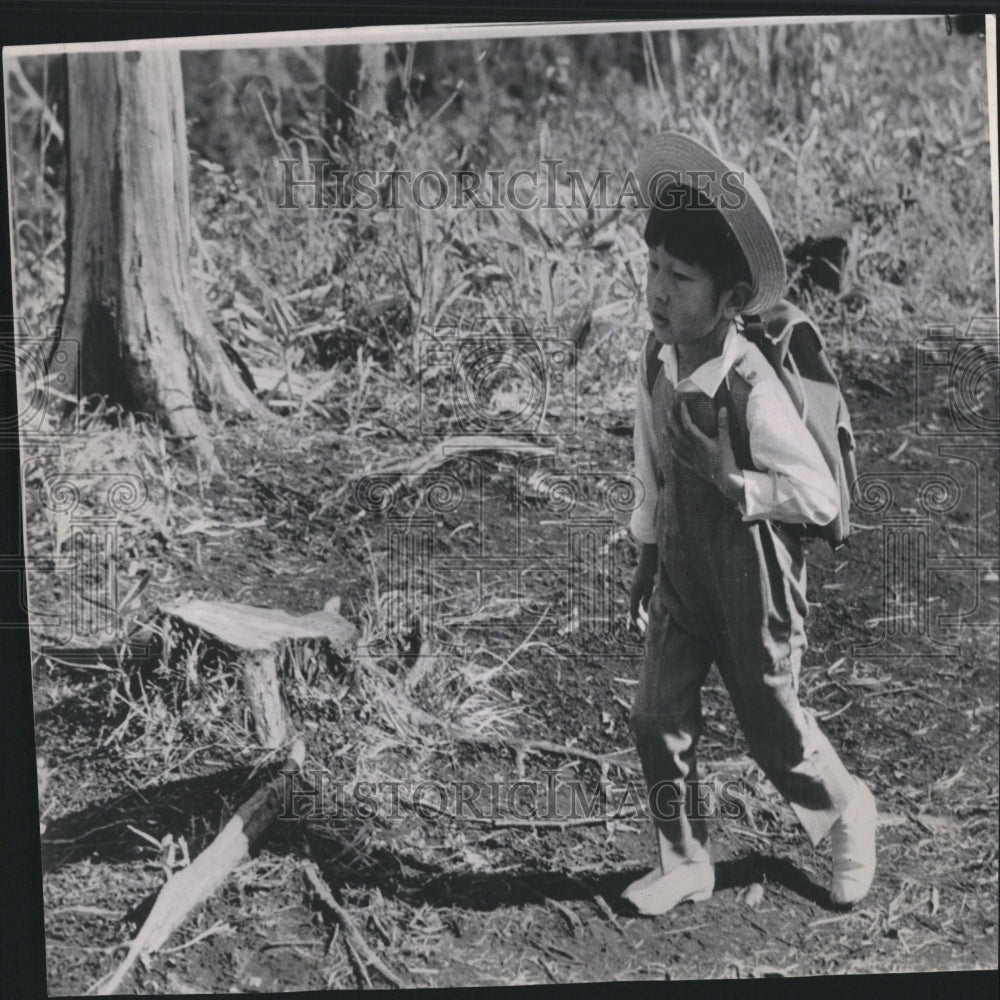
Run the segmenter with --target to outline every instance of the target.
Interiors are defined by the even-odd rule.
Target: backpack
[[[850,511],[851,491],[857,479],[854,438],[848,409],[816,325],[801,309],[784,299],[761,315],[745,315],[743,335],[758,348],[775,370],[825,459],[840,493],[839,513],[826,525],[785,525],[798,538],[822,537],[836,550],[844,545],[850,534]],[[743,414],[729,422],[734,452],[743,467],[752,468]],[[650,394],[663,363],[658,356],[659,344],[651,333],[646,346],[647,386]],[[716,400],[716,407],[726,406],[731,414],[736,414],[726,376]]]

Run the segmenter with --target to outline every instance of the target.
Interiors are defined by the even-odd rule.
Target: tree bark
[[[327,46],[324,56],[326,95],[325,109],[326,127],[331,139],[335,136],[345,141],[353,138],[361,124],[372,121],[378,114],[386,112],[387,69],[386,65],[387,47],[384,42],[357,46]]]
[[[66,295],[60,323],[63,341],[74,341],[79,349],[61,352],[64,361],[57,369],[75,386],[79,359],[79,385],[84,395],[101,394],[129,409],[154,416],[205,459],[212,471],[220,470],[201,411],[212,409],[274,419],[230,367],[189,269],[191,225],[188,184],[188,158],[179,52],[164,50],[136,52],[69,54],[68,65],[70,178],[68,188]]]
[[[386,107],[387,72],[386,62],[387,48],[386,43],[374,43],[360,46],[360,69],[358,85],[358,109],[367,120],[371,121],[380,113],[385,113]]]

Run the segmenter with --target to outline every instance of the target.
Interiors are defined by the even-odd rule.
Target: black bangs
[[[648,246],[662,248],[685,263],[703,267],[711,273],[717,292],[734,287],[740,280],[752,286],[753,279],[745,257],[732,231],[718,210],[699,192],[685,186],[669,186],[658,191],[657,204],[651,209],[644,232],[644,239]]]

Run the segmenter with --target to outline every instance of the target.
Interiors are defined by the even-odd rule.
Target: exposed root
[[[315,863],[306,859],[302,864],[303,872],[310,886],[323,904],[333,914],[344,933],[346,943],[356,959],[359,971],[370,987],[366,967],[374,968],[383,978],[398,988],[412,988],[412,985],[388,967],[382,959],[371,950],[346,911],[337,901]]]

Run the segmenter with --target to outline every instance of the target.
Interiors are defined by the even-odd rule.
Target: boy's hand
[[[728,426],[728,411],[723,407],[719,412],[719,432],[717,437],[712,438],[704,434],[691,420],[685,402],[681,404],[669,413],[668,425],[674,457],[684,466],[719,489],[732,502],[737,503],[743,498],[744,482],[742,471],[736,463]]]
[[[645,631],[641,613],[640,604],[648,605],[652,591],[658,560],[658,548],[656,544],[643,543],[638,562],[634,575],[630,596],[630,622],[635,624],[640,631]]]

